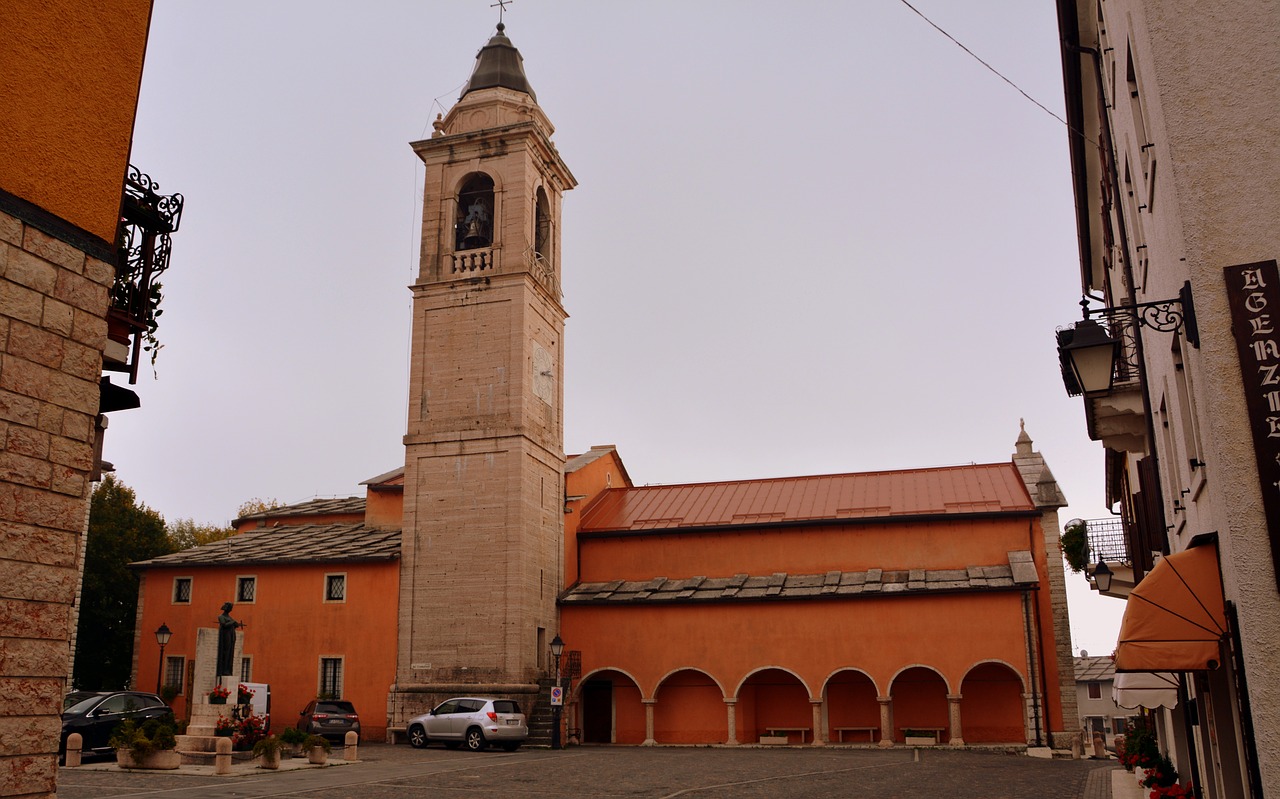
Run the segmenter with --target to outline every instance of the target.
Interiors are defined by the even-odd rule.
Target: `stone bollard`
[[[67,739],[65,753],[65,767],[77,767],[81,765],[82,753],[82,735],[78,733],[71,733]]]
[[[231,754],[232,750],[232,740],[228,737],[219,737],[216,742],[215,749],[215,775],[228,775],[232,773],[232,758]]]
[[[1100,733],[1094,733],[1092,740],[1093,752],[1093,758],[1100,759],[1107,759],[1108,755],[1105,744],[1104,736]]]
[[[358,734],[354,730],[346,732],[344,740],[344,750],[343,759],[348,762],[354,762],[358,761]]]

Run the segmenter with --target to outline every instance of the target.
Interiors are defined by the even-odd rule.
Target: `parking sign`
[[[555,686],[551,688],[551,700],[550,704],[553,706],[563,706],[563,688],[559,686]]]

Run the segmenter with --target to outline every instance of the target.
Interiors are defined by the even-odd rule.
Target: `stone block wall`
[[[52,796],[55,788],[62,694],[66,689],[74,598],[79,581],[79,562],[89,494],[109,287],[114,275],[113,267],[10,215],[0,212],[0,796]]]

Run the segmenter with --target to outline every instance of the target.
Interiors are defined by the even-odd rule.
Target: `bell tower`
[[[564,455],[561,370],[565,313],[560,294],[560,218],[563,193],[577,184],[551,140],[554,129],[525,77],[522,59],[499,23],[495,34],[479,52],[473,72],[454,108],[436,122],[432,138],[411,145],[426,167],[419,276],[413,286],[413,316],[406,449],[397,673],[388,711],[397,723],[458,692],[512,695],[531,707],[546,666],[547,644],[558,630],[556,596],[562,583]]]

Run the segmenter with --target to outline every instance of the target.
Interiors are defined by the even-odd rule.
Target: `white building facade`
[[[1260,0],[1228,4],[1139,0],[1058,0],[1085,312],[1098,329],[1079,323],[1058,332],[1068,391],[1083,395],[1088,435],[1106,448],[1106,500],[1120,515],[1115,525],[1089,522],[1091,577],[1101,571],[1106,594],[1127,599],[1149,575],[1178,568],[1166,557],[1201,547],[1213,552],[1221,594],[1187,599],[1205,609],[1202,640],[1155,641],[1151,614],[1172,616],[1161,596],[1128,599],[1116,666],[1181,672],[1182,708],[1163,712],[1174,733],[1165,741],[1184,781],[1195,780],[1207,798],[1280,795],[1280,508],[1280,162],[1280,5]],[[1071,354],[1083,355],[1100,331],[1117,353],[1100,388],[1068,368]]]

